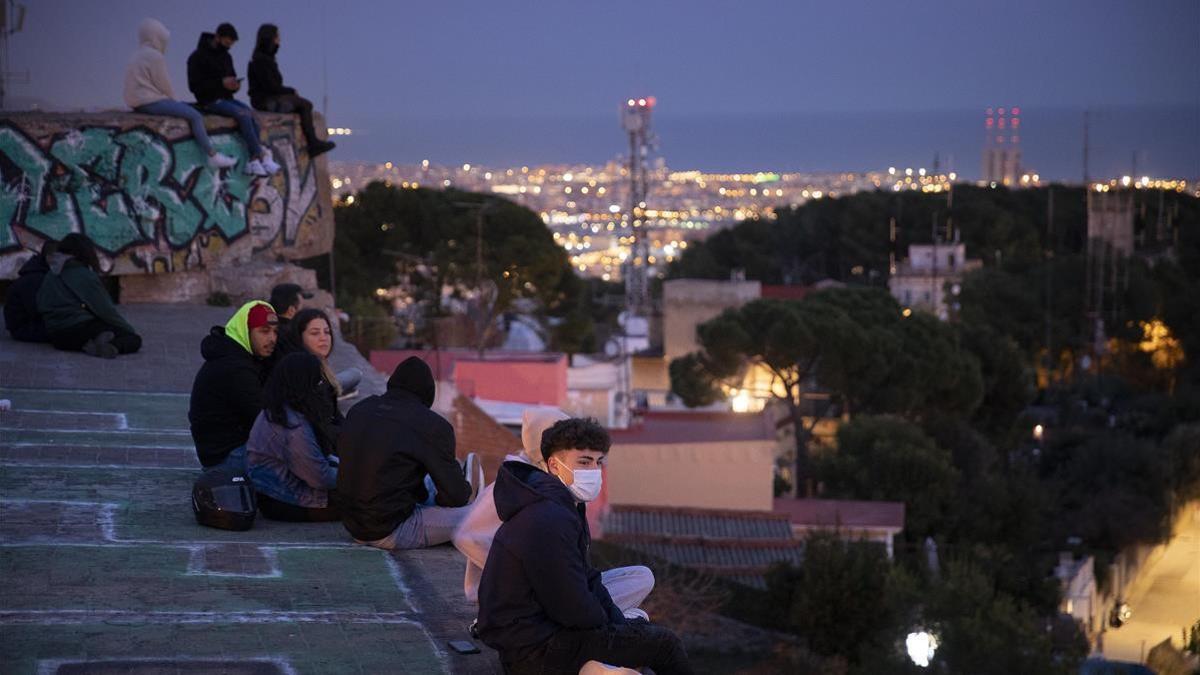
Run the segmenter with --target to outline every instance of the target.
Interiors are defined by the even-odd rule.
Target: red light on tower
[[[1004,108],[999,108],[998,113],[998,114],[1002,116],[1006,115],[1006,109]]]
[[[1020,114],[1020,108],[1018,107],[1014,107],[1011,111],[1012,115],[1016,116]]]

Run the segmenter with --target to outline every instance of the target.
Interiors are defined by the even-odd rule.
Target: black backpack
[[[256,501],[254,491],[247,477],[234,471],[226,469],[213,469],[205,472],[195,481],[192,492],[192,506],[197,522],[202,525],[225,530],[243,531],[250,529],[253,525],[256,513]]]

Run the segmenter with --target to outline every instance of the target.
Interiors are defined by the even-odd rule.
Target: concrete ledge
[[[182,119],[111,111],[107,113],[4,113],[0,127],[0,278],[14,278],[21,264],[47,240],[58,240],[70,232],[84,233],[97,247],[104,272],[119,275],[153,275],[229,268],[249,263],[302,259],[330,252],[333,238],[332,206],[325,158],[309,159],[297,115],[258,113],[265,144],[283,169],[267,179],[244,174],[248,151],[229,118],[206,117],[206,126],[217,150],[238,160],[238,166],[218,172],[207,167],[207,159]],[[185,295],[193,292],[196,277],[172,277]]]

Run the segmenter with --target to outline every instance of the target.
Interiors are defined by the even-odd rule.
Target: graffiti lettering
[[[44,148],[11,121],[0,121],[0,262],[43,240],[57,240],[71,232],[82,232],[93,241],[110,267],[122,255],[136,268],[148,271],[169,271],[203,262],[201,253],[220,240],[229,245],[250,233],[255,251],[294,243],[302,224],[317,210],[317,173],[311,161],[301,170],[291,136],[279,135],[268,142],[284,171],[266,180],[242,173],[247,154],[240,137],[231,131],[211,134],[216,150],[239,160],[238,166],[218,172],[207,167],[207,156],[191,136],[170,140],[143,126],[124,130],[107,127],[72,128],[52,136]]]

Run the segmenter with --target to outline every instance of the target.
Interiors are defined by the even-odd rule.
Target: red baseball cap
[[[277,325],[278,321],[277,315],[270,306],[264,303],[260,303],[251,308],[247,317],[247,326],[248,330],[253,330],[256,328],[267,325]]]

